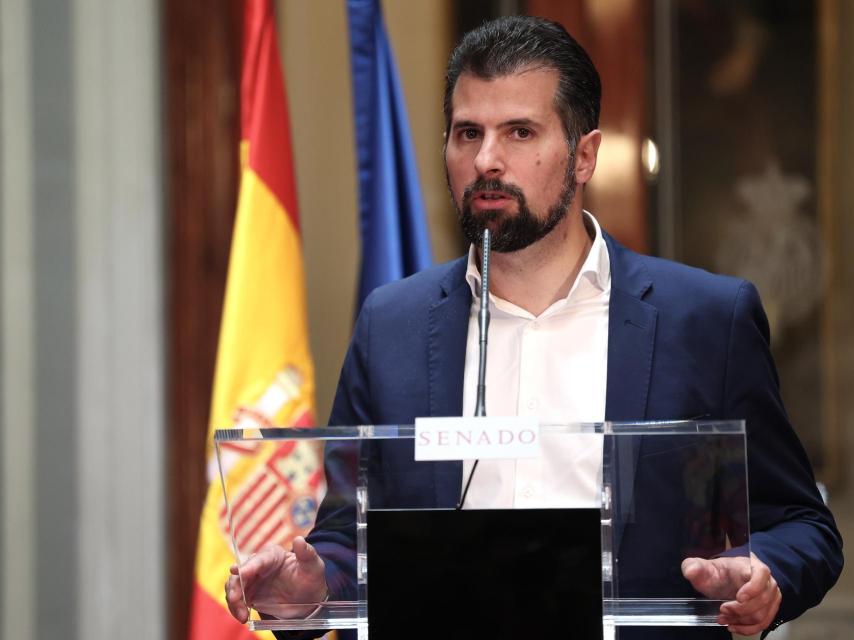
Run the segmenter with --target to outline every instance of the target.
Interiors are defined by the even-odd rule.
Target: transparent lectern
[[[305,535],[324,558],[329,597],[323,602],[288,602],[281,594],[259,593],[251,599],[251,630],[315,630],[358,629],[359,638],[381,638],[379,617],[389,614],[441,624],[443,612],[454,612],[456,621],[490,600],[507,621],[531,615],[531,609],[515,614],[516,599],[532,600],[534,615],[575,615],[554,609],[573,601],[600,618],[605,637],[617,637],[622,626],[712,626],[722,603],[694,591],[682,575],[682,561],[691,557],[750,556],[745,433],[744,421],[665,422],[540,425],[539,438],[543,470],[531,487],[509,489],[509,502],[484,514],[458,503],[471,466],[458,461],[415,461],[415,426],[405,425],[294,429],[272,428],[216,431],[215,444],[224,497],[220,518],[239,565],[267,544],[281,544],[288,550],[293,536]],[[574,452],[595,452],[593,503],[579,504],[573,483]],[[486,592],[505,576],[515,594],[497,602]],[[459,554],[481,563],[460,573]],[[463,596],[436,586],[458,584]],[[416,600],[422,613],[405,616]],[[468,584],[466,574],[484,572]],[[582,516],[593,512],[593,528]],[[389,576],[397,564],[403,573]],[[583,605],[592,592],[596,602]],[[568,588],[566,597],[553,597]]]

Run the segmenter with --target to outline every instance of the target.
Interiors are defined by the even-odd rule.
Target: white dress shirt
[[[608,332],[608,318],[611,284],[609,255],[599,224],[591,214],[584,212],[586,226],[593,239],[591,249],[566,297],[554,303],[538,316],[490,293],[490,315],[486,384],[486,415],[491,416],[536,415],[541,425],[604,421],[605,414]],[[591,434],[541,434],[542,456],[536,460],[480,460],[465,502],[465,508],[599,507],[599,486],[601,482],[602,436]],[[473,416],[475,410],[479,348],[478,322],[480,278],[474,246],[470,248],[466,279],[473,293],[468,330],[464,376],[463,416]],[[463,465],[463,486],[467,480],[474,461],[468,460]]]

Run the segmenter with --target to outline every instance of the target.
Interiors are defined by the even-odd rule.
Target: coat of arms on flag
[[[225,490],[219,511],[219,523],[222,534],[231,538],[241,561],[268,544],[276,544],[289,547],[294,537],[307,534],[314,522],[322,488],[323,478],[320,453],[313,445],[291,441],[277,444],[259,442],[257,447],[241,451],[228,476],[223,478]]]

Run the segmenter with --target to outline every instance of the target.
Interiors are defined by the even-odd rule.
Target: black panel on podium
[[[528,510],[386,510],[368,511],[369,630],[371,640],[396,640],[417,627],[418,637],[449,638],[487,637],[496,640],[536,637],[571,625],[576,640],[602,640],[602,594],[601,590],[600,515],[599,509],[532,509]]]

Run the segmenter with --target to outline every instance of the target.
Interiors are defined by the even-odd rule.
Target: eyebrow
[[[535,126],[539,123],[529,118],[518,118],[501,122],[498,127],[517,126]],[[453,122],[452,129],[456,129],[473,127],[475,128],[482,127],[482,125],[474,121],[466,120],[462,120],[454,123]]]
[[[516,119],[512,119],[504,122],[499,126],[532,126],[537,124],[535,121],[529,118],[520,118]]]
[[[474,127],[474,128],[482,126],[480,124],[473,121],[466,120],[463,120],[452,123],[452,129],[467,128]]]

